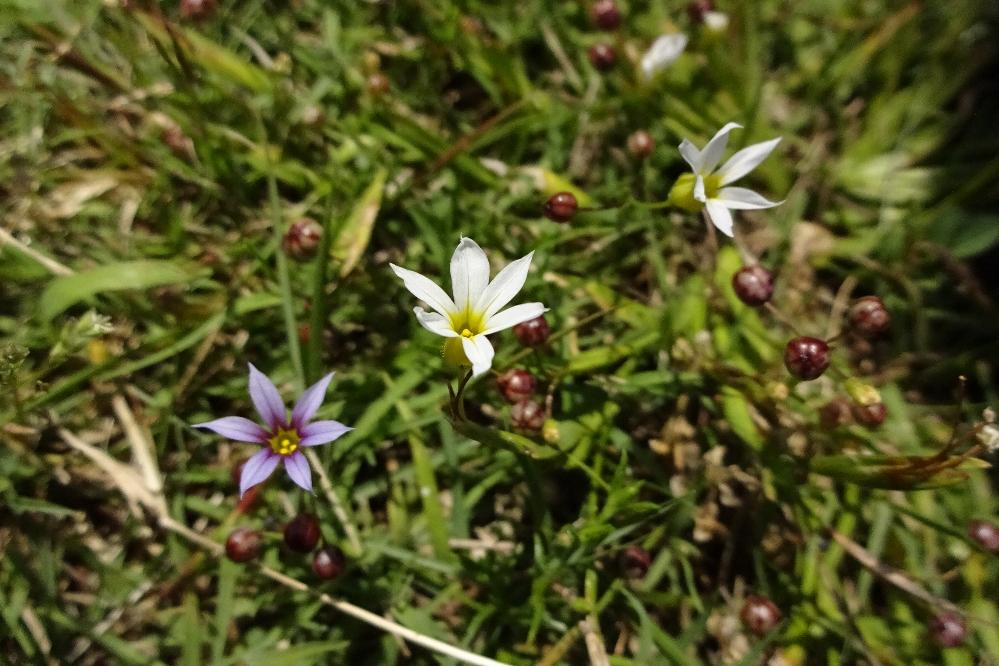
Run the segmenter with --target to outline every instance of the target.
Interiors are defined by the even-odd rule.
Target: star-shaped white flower
[[[412,294],[429,305],[433,312],[428,312],[419,306],[413,309],[420,324],[429,331],[446,338],[444,350],[445,361],[471,366],[475,377],[490,370],[494,353],[493,347],[486,336],[540,316],[547,310],[540,302],[521,304],[501,311],[521,290],[526,280],[533,254],[532,252],[508,265],[489,282],[490,266],[485,253],[472,239],[463,237],[452,256],[450,268],[454,298],[450,298],[438,285],[419,273],[391,264],[391,268]]]
[[[749,146],[735,153],[721,167],[717,168],[726,147],[729,133],[734,129],[743,127],[735,123],[729,123],[718,131],[701,151],[685,138],[679,146],[679,150],[684,159],[691,167],[696,178],[693,191],[693,198],[702,204],[715,227],[728,236],[733,236],[733,220],[730,210],[766,209],[780,205],[783,201],[773,203],[752,190],[739,187],[729,187],[730,184],[752,171],[773,151],[781,139],[779,138]]]
[[[656,73],[666,68],[677,60],[684,50],[688,42],[688,38],[683,33],[671,33],[659,37],[642,57],[641,62],[641,69],[644,76],[647,80],[652,79]]]

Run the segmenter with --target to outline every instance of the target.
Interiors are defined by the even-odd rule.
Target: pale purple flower
[[[311,467],[301,449],[330,443],[353,429],[336,421],[324,420],[310,422],[322,404],[333,373],[327,375],[303,392],[297,401],[289,417],[285,406],[273,382],[253,365],[249,363],[249,391],[251,399],[265,426],[239,416],[229,416],[192,426],[208,429],[231,440],[261,445],[261,450],[249,458],[243,466],[240,481],[240,497],[250,488],[266,480],[282,461],[291,480],[307,491],[312,491]]]

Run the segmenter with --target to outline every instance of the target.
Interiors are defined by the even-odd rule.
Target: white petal
[[[707,200],[705,188],[705,182],[703,177],[699,174],[696,177],[693,195],[696,200],[703,203]]]
[[[730,122],[716,133],[701,152],[701,162],[699,172],[707,175],[714,171],[726,149],[729,133],[734,129],[743,127],[735,122]]]
[[[684,139],[678,147],[680,153],[684,160],[691,166],[692,170],[696,173],[700,171],[701,157],[701,153],[691,141]]]
[[[688,38],[683,33],[675,33],[660,36],[643,56],[641,62],[641,69],[646,79],[650,79],[658,72],[672,64],[683,52],[687,44]]]
[[[472,365],[473,376],[478,376],[485,373],[490,369],[495,352],[491,344],[488,340],[485,335],[480,334],[470,337],[462,338],[463,348],[466,356]]]
[[[454,301],[459,311],[469,311],[489,283],[489,263],[485,253],[472,239],[463,237],[451,258],[450,268]]]
[[[718,173],[721,178],[720,185],[727,185],[737,180],[747,174],[755,168],[775,149],[781,138],[779,137],[772,140],[748,146],[737,152],[720,168]]]
[[[703,20],[706,27],[712,31],[719,32],[723,31],[729,26],[729,19],[728,15],[722,12],[714,11],[709,11],[704,14]]]
[[[729,209],[736,210],[746,210],[772,208],[779,205],[784,202],[772,202],[755,192],[746,188],[734,187],[727,187],[721,189],[718,193],[716,199]]]
[[[427,330],[438,335],[445,337],[457,337],[458,333],[453,330],[451,321],[449,318],[435,312],[429,313],[419,306],[414,307],[414,312],[420,324]]]
[[[729,237],[733,237],[733,219],[731,213],[722,203],[715,199],[709,199],[706,203],[706,210],[709,218],[716,228]]]
[[[426,277],[413,271],[391,264],[391,268],[399,278],[403,280],[405,286],[413,295],[427,303],[434,310],[442,315],[447,316],[457,311],[451,298],[441,288]]]
[[[511,263],[498,273],[491,283],[487,286],[475,306],[474,311],[483,315],[485,320],[487,320],[512,300],[523,287],[526,280],[534,252],[532,251],[527,255]]]
[[[486,321],[485,328],[480,335],[486,335],[513,327],[520,323],[539,317],[547,310],[541,302],[533,302],[514,306],[492,316]]]

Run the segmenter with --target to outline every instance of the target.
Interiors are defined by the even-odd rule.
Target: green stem
[[[322,354],[323,332],[326,322],[328,309],[325,294],[333,232],[333,216],[332,195],[327,207],[326,216],[322,223],[323,229],[317,256],[313,284],[309,341],[308,339],[307,374],[309,383],[317,381],[322,374]]]
[[[291,289],[287,258],[281,248],[283,233],[283,224],[281,206],[265,127],[262,119],[258,114],[257,119],[259,126],[267,177],[268,193],[270,205],[280,294],[291,363],[295,374],[296,391],[304,390],[305,380],[297,327],[292,301],[293,294]]]

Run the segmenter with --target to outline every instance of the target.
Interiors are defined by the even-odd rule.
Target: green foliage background
[[[175,3],[3,0],[0,9],[0,332],[3,336],[0,469],[0,660],[5,663],[370,664],[445,662],[229,562],[214,559],[131,511],[105,474],[65,444],[64,428],[128,463],[131,451],[112,410],[112,395],[124,396],[154,442],[171,516],[220,541],[235,523],[268,530],[264,563],[425,634],[510,663],[589,663],[580,623],[590,617],[614,664],[751,663],[775,654],[791,663],[973,663],[999,660],[998,562],[965,537],[967,522],[996,515],[996,473],[980,470],[943,489],[903,492],[868,488],[808,473],[808,461],[821,454],[930,455],[993,404],[999,322],[994,303],[999,215],[995,6],[973,0],[900,3],[875,0],[718,3],[732,21],[722,36],[693,25],[679,2],[623,2],[624,25],[612,35],[595,29],[581,1],[226,2],[207,21],[181,22]],[[534,270],[521,297],[546,303],[555,336],[546,348],[526,353],[509,332],[498,335],[496,369],[528,367],[551,397],[552,419],[526,452],[458,435],[446,417],[447,387],[438,342],[412,318],[413,301],[387,268],[390,261],[446,280],[449,256],[462,233],[476,239],[498,266],[535,249]],[[746,125],[732,139],[742,145],[782,135],[782,145],[748,180],[782,207],[736,217],[746,247],[779,275],[774,303],[802,334],[836,333],[849,294],[881,295],[894,317],[891,335],[874,343],[843,337],[829,377],[796,387],[779,360],[791,330],[776,315],[742,306],[729,287],[740,255],[724,237],[716,253],[696,215],[651,208],[686,169],[675,147],[685,136],[700,145],[728,120]],[[330,369],[338,373],[322,416],[355,425],[355,432],[320,452],[363,546],[354,550],[321,491],[306,497],[275,475],[246,515],[233,514],[238,497],[229,471],[248,451],[187,425],[223,414],[253,415],[245,391],[248,360],[272,375],[287,396]],[[879,560],[969,614],[966,646],[940,651],[925,635],[933,607],[871,573],[829,536],[831,529],[854,540]],[[319,586],[306,559],[281,549],[280,526],[302,508],[319,514],[326,539],[347,549],[352,566],[340,580]],[[852,375],[878,386],[890,414],[882,429],[820,427],[818,412]],[[279,240],[290,222],[305,215],[323,223],[327,239],[319,260],[285,265]],[[637,60],[655,37],[672,29],[691,35],[686,54],[651,84],[638,79]],[[767,594],[784,611],[782,624],[764,640],[745,636],[736,618],[747,593]],[[471,385],[467,406],[476,424],[509,430],[509,410],[489,379]],[[562,226],[540,217],[543,200],[570,185],[591,211]],[[619,559],[634,544],[652,553],[652,567],[639,581],[623,574]],[[587,63],[586,48],[600,41],[615,44],[619,64],[602,76]],[[644,163],[627,153],[626,137],[648,129],[658,147]],[[388,78],[387,93],[370,85],[376,73]],[[955,398],[961,375],[967,378],[966,400]]]

